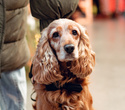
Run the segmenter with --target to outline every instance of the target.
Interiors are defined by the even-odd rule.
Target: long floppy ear
[[[93,68],[95,65],[95,55],[94,51],[92,51],[90,44],[89,38],[87,32],[85,28],[80,25],[78,25],[81,32],[80,39],[78,47],[79,51],[79,56],[78,60],[77,60],[73,62],[72,63],[71,70],[69,71],[72,71],[77,77],[82,78],[86,77],[88,75],[92,72]]]
[[[38,44],[35,56],[34,56],[33,60],[32,64],[33,62],[33,67],[32,72],[34,80],[38,83],[45,84],[49,84],[61,79],[62,77],[60,73],[58,62],[49,44],[47,30],[47,28],[46,28],[42,31],[41,36],[41,37]]]

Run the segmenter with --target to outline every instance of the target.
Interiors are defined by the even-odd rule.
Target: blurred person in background
[[[125,12],[125,0],[93,0],[94,5],[98,6],[97,7],[97,18],[117,18],[119,16],[123,15]]]
[[[26,34],[26,27],[27,29],[26,23],[27,13],[28,9],[27,8],[28,0],[0,0],[0,106],[1,110],[25,110],[26,105],[27,89],[26,84],[25,69],[25,65],[29,59],[30,55],[29,49],[27,43],[25,36]],[[71,16],[71,15],[75,10],[77,6],[79,0],[30,0],[31,6],[32,15],[37,18],[40,19],[40,30],[41,30],[49,25],[49,23],[56,19],[61,18],[67,18]]]
[[[79,0],[78,6],[75,12],[71,17],[71,19],[81,24],[82,25],[86,25],[91,24],[93,20],[92,7],[92,0]]]

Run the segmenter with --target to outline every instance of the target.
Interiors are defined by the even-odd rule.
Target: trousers
[[[27,85],[26,80],[25,67],[22,67],[22,68],[12,71],[6,72],[2,72],[0,80],[0,106],[1,110],[26,110],[26,106],[27,90]]]

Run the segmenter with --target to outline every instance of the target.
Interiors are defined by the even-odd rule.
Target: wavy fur
[[[32,71],[34,79],[37,83],[44,84],[49,84],[56,81],[60,80],[62,77],[60,73],[58,62],[54,54],[53,53],[48,41],[47,32],[47,28],[43,30],[41,34],[41,37],[39,41],[39,44],[38,44],[36,53],[33,59],[33,71]]]
[[[78,60],[76,60],[72,62],[72,66],[70,70],[78,77],[81,78],[83,78],[90,74],[92,72],[93,68],[95,65],[95,55],[94,51],[92,51],[90,44],[89,38],[87,34],[87,30],[80,25],[78,25],[81,33],[80,38],[79,47],[78,45],[79,52],[79,56]]]
[[[36,99],[36,103],[34,107],[35,110],[93,110],[92,103],[92,98],[88,88],[88,82],[89,76],[88,76],[92,71],[95,64],[95,54],[92,50],[90,44],[88,35],[86,33],[86,29],[84,28],[80,25],[73,21],[66,19],[60,19],[53,22],[46,28],[42,31],[38,46],[37,47],[36,53],[33,59],[33,71],[32,69],[33,76],[34,82],[35,80],[34,87],[37,95]],[[58,87],[62,87],[65,83],[69,83],[68,82],[81,84],[80,85],[82,86],[83,90],[79,93],[74,92],[70,93],[65,90],[47,91],[45,85],[47,85],[53,83]],[[71,43],[75,46],[75,48],[74,52],[70,55],[65,52],[64,48],[61,47],[64,45],[68,44]],[[54,32],[58,32],[59,36],[59,38],[54,38],[52,37]],[[73,29],[77,30],[77,35],[72,35],[72,31],[70,30],[75,30]],[[58,56],[60,55],[65,55],[62,57]],[[66,34],[69,37],[65,37]],[[63,52],[64,54],[60,53]],[[67,60],[70,59],[69,61]]]

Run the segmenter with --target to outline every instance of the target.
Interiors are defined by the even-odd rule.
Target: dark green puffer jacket
[[[29,49],[27,43],[25,36],[26,34],[26,28],[27,8],[28,0],[0,0],[0,73],[5,71],[9,71],[14,70],[20,68],[26,64],[30,57]]]
[[[49,26],[47,25],[53,21],[53,20],[61,18],[69,18],[73,13],[76,10],[79,0],[30,0],[31,11],[33,16],[39,19],[40,19],[41,23],[40,21],[41,25],[39,26],[41,26],[40,30],[41,30],[46,27]]]

